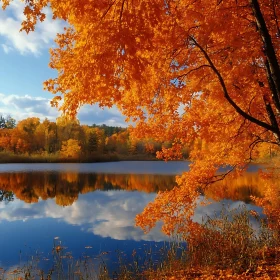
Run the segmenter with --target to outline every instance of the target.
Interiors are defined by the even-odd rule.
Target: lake
[[[170,239],[160,231],[160,224],[149,233],[145,235],[140,228],[134,227],[134,219],[136,214],[141,212],[147,203],[154,199],[157,192],[169,189],[175,184],[175,175],[179,174],[188,169],[188,162],[140,162],[131,162],[89,163],[79,164],[0,164],[0,220],[0,266],[6,270],[11,270],[25,263],[35,256],[40,256],[40,266],[47,269],[50,265],[54,242],[61,242],[75,259],[87,256],[93,257],[105,252],[110,267],[114,268],[116,256],[119,252],[126,254],[129,260],[134,249],[140,254],[148,248],[154,250]],[[247,173],[237,180],[220,182],[211,188],[206,194],[214,202],[206,207],[198,207],[194,219],[199,222],[206,214],[211,216],[220,211],[224,203],[232,208],[245,203],[248,208],[259,212],[262,210],[251,203],[249,195],[261,196],[263,189],[255,167],[251,167]]]

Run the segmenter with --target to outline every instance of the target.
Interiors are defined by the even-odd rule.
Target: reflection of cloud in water
[[[5,208],[0,209],[0,220],[15,221],[20,220],[44,218],[52,218],[62,220],[69,224],[79,226],[85,230],[104,237],[110,237],[119,240],[136,240],[159,241],[168,240],[168,237],[163,234],[160,230],[160,226],[145,235],[141,229],[134,226],[136,214],[141,212],[146,204],[154,199],[157,194],[149,194],[137,192],[111,191],[106,192],[96,191],[95,192],[79,196],[79,199],[70,206],[66,207],[61,207],[56,204],[54,200],[40,201],[36,204],[26,204],[22,201],[16,200],[12,203],[7,204]]]
[[[141,229],[134,227],[134,220],[137,213],[141,212],[146,204],[155,198],[155,194],[149,194],[134,192],[111,191],[107,192],[96,191],[96,192],[86,195],[81,195],[78,201],[76,202],[70,207],[62,209],[61,208],[56,211],[56,215],[61,214],[61,218],[68,223],[83,226],[86,230],[103,237],[110,237],[119,240],[138,240],[161,241],[169,239],[160,230],[159,226],[147,235],[145,235]]]
[[[44,218],[52,218],[60,220],[72,225],[79,226],[84,230],[103,237],[110,237],[117,240],[135,240],[158,241],[169,240],[161,231],[159,225],[148,234],[145,235],[141,229],[134,226],[136,214],[141,212],[146,205],[155,198],[156,194],[151,193],[116,191],[110,191],[106,192],[100,191],[96,191],[91,193],[80,195],[78,200],[70,206],[65,207],[61,207],[56,204],[54,200],[40,201],[36,204],[26,204],[22,201],[16,200],[12,203],[8,203],[4,208],[0,208],[0,221],[3,220],[11,221]],[[199,222],[207,215],[211,217],[220,212],[223,204],[230,209],[235,208],[244,203],[242,202],[234,202],[229,200],[225,200],[219,203],[215,202],[203,207],[199,206],[195,212],[194,220]],[[247,205],[248,208],[260,211],[260,209],[252,205]]]

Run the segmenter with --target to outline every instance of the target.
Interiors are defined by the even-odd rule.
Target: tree
[[[48,153],[50,153],[55,150],[54,149],[52,146],[52,141],[53,143],[55,139],[54,138],[55,133],[52,130],[52,125],[56,125],[57,124],[50,122],[46,117],[43,122],[38,126],[35,132],[37,141],[40,141],[42,148]]]
[[[12,191],[0,190],[0,202],[4,201],[9,202],[14,200],[14,193]]]
[[[40,145],[41,145],[40,141],[41,140],[37,141],[35,133],[37,129],[40,125],[40,119],[36,117],[29,117],[18,122],[17,127],[18,132],[19,134],[18,138],[18,142],[16,146],[17,151],[22,152],[20,153],[28,152],[30,153],[34,151],[40,150]]]
[[[116,152],[119,154],[124,154],[124,155],[128,154],[129,146],[128,144],[129,134],[128,130],[122,132],[121,131],[117,133],[117,137],[116,141],[117,143]]]
[[[14,120],[9,114],[6,118],[2,115],[0,115],[0,129],[6,128],[10,129],[15,128],[16,124],[15,118]]]
[[[70,118],[69,116],[64,115],[59,117],[58,117],[56,121],[57,129],[57,134],[59,142],[60,147],[61,146],[63,141],[67,141],[69,139],[75,139],[79,141],[82,133],[82,130],[78,119],[74,118]]]
[[[9,151],[7,150],[13,151],[13,149],[11,147],[11,131],[6,129],[2,129],[1,131],[0,129],[0,150],[5,150]]]
[[[93,132],[90,132],[88,142],[88,151],[90,154],[97,151],[98,149],[98,139],[97,135],[95,131],[91,131]]]
[[[0,116],[0,129],[2,129],[6,128],[6,122],[5,118],[1,115]]]
[[[239,172],[256,157],[255,150],[259,143],[265,142],[278,146],[280,142],[280,68],[279,64],[280,48],[280,7],[277,0],[233,0],[209,1],[172,0],[136,1],[124,0],[120,1],[40,0],[27,0],[24,12],[26,18],[21,27],[28,32],[33,30],[37,20],[44,20],[43,8],[50,4],[54,17],[66,20],[69,25],[63,34],[58,34],[56,40],[57,48],[51,50],[51,58],[50,67],[58,70],[58,77],[45,82],[45,88],[56,95],[51,104],[57,105],[63,96],[63,104],[60,109],[67,114],[74,115],[82,104],[99,102],[100,106],[111,106],[116,104],[129,119],[137,123],[135,133],[142,136],[152,137],[157,141],[172,141],[172,146],[159,153],[159,157],[166,159],[181,158],[183,146],[192,144],[197,137],[207,149],[195,149],[189,154],[193,163],[190,170],[177,179],[178,186],[168,192],[160,193],[154,203],[149,204],[141,215],[137,216],[137,224],[148,230],[154,226],[157,220],[163,220],[165,233],[186,232],[193,224],[191,218],[199,193],[217,180],[222,179],[224,175],[218,176],[216,172],[220,166],[231,166],[229,172]],[[5,9],[10,0],[1,0]]]
[[[11,129],[15,128],[16,126],[16,120],[9,115],[6,117],[6,124],[5,122],[6,128]]]
[[[78,140],[72,139],[68,139],[70,140],[64,141],[62,142],[61,155],[66,157],[69,158],[77,158],[80,154],[81,147],[80,146]]]
[[[117,148],[117,135],[115,134],[111,135],[110,137],[106,137],[105,144],[106,151],[112,153],[116,152]]]

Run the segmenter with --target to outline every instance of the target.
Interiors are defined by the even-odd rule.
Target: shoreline
[[[107,162],[130,161],[163,161],[158,159],[154,156],[138,155],[129,155],[107,154],[95,155],[76,158],[70,158],[60,157],[57,155],[50,155],[46,156],[36,155],[17,155],[4,153],[0,153],[0,164],[19,163],[90,163]]]

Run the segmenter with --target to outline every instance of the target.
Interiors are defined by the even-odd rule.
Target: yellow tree
[[[70,139],[75,139],[80,142],[83,135],[83,131],[78,119],[69,117],[70,116],[62,115],[56,119],[56,134],[58,142],[58,147],[62,147],[63,140],[64,141],[66,141]]]
[[[280,52],[280,11],[279,2],[275,0],[180,0],[132,0],[101,1],[93,0],[26,0],[24,12],[26,19],[22,25],[22,29],[28,32],[33,30],[37,21],[45,18],[43,8],[47,6],[51,7],[54,18],[66,20],[68,25],[63,34],[58,34],[56,40],[57,48],[51,50],[51,58],[50,67],[58,70],[58,77],[45,82],[45,88],[56,95],[51,104],[57,105],[63,97],[62,111],[74,116],[81,105],[99,102],[100,106],[111,106],[115,104],[131,120],[136,122],[135,133],[142,136],[151,137],[158,141],[173,141],[172,147],[158,155],[164,158],[180,158],[183,146],[191,144],[198,137],[208,149],[193,150],[190,156],[193,162],[190,171],[177,178],[178,186],[168,192],[159,193],[155,201],[147,206],[143,214],[137,217],[137,223],[148,231],[160,219],[164,221],[164,229],[168,234],[176,231],[185,232],[188,226],[192,226],[191,218],[198,194],[198,189],[205,189],[213,182],[224,177],[215,175],[219,166],[231,166],[231,171],[239,172],[255,157],[254,148],[258,143],[267,142],[279,146],[280,78],[279,56]],[[11,0],[1,0],[5,9]]]
[[[79,143],[78,140],[72,139],[67,140],[62,142],[62,147],[60,153],[63,156],[69,158],[75,158],[79,157],[81,148]]]

